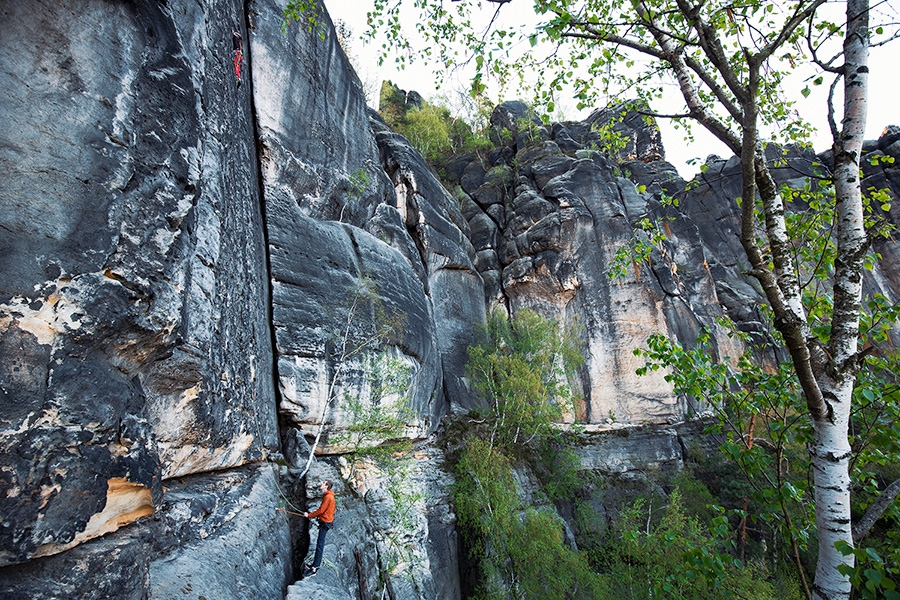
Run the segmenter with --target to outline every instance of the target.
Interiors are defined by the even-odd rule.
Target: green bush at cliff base
[[[731,530],[723,510],[706,525],[686,513],[679,487],[660,506],[655,506],[649,499],[641,498],[623,510],[619,524],[614,534],[595,556],[604,577],[609,583],[607,598],[611,600],[640,600],[654,598],[705,600],[736,598],[754,600],[803,598],[800,590],[777,590],[764,563],[755,561],[742,562],[729,555]]]
[[[469,348],[468,372],[475,387],[491,407],[463,436],[455,466],[456,483],[452,492],[459,522],[470,556],[479,573],[475,598],[541,599],[602,598],[601,580],[591,569],[586,557],[564,543],[562,521],[551,507],[536,509],[523,503],[513,475],[513,460],[530,463],[545,489],[536,492],[549,498],[560,498],[576,488],[577,461],[558,440],[553,426],[572,397],[566,378],[582,360],[573,330],[528,310],[522,310],[510,318],[498,310],[490,314],[484,327],[478,333],[478,343]]]
[[[458,444],[453,456],[456,482],[452,490],[459,526],[478,577],[473,597],[488,599],[627,599],[672,598],[685,600],[716,598],[796,598],[796,588],[778,587],[763,561],[739,561],[734,558],[734,530],[724,510],[714,505],[717,500],[701,482],[686,475],[675,478],[676,488],[670,497],[658,501],[640,500],[624,509],[618,526],[610,533],[603,527],[587,526],[602,519],[590,503],[577,501],[589,483],[568,443],[555,426],[572,397],[567,378],[581,361],[575,332],[526,309],[509,318],[497,311],[491,314],[470,350],[467,370],[473,385],[489,403],[489,409],[462,419],[453,438]],[[539,508],[526,504],[512,469],[529,470],[541,485],[532,495],[547,502]],[[563,539],[564,524],[550,502],[575,503],[576,515],[573,523],[580,552]]]
[[[601,580],[591,569],[585,556],[564,544],[562,522],[552,510],[538,509],[524,505],[518,496],[510,460],[488,441],[473,435],[466,439],[455,469],[457,480],[453,492],[458,521],[469,550],[469,558],[478,565],[480,582],[473,597],[481,599],[534,599],[563,600],[569,598],[604,598],[605,594]]]
[[[572,391],[567,379],[584,361],[578,346],[577,327],[562,327],[556,322],[527,309],[518,312],[510,319],[500,311],[493,311],[477,334],[478,343],[470,347],[467,371],[475,389],[491,404],[491,441],[511,454],[533,449],[554,432],[553,424],[558,422],[566,411],[574,411]]]

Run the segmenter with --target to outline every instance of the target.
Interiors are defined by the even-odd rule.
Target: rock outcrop
[[[704,172],[689,186],[665,160],[658,129],[626,105],[593,112],[584,122],[536,126],[520,101],[498,105],[491,120],[495,127],[509,129],[505,145],[484,157],[470,155],[457,159],[446,172],[464,197],[461,203],[476,253],[476,266],[485,281],[486,303],[512,311],[527,307],[583,326],[586,364],[579,378],[584,400],[577,417],[591,424],[651,424],[678,422],[707,410],[676,396],[659,371],[638,377],[634,371],[644,363],[630,351],[643,345],[649,332],[662,333],[684,344],[693,344],[702,328],[711,333],[713,350],[721,357],[738,357],[743,348],[722,329],[718,319],[726,315],[742,330],[761,339],[772,335],[760,310],[763,298],[757,284],[745,276],[746,259],[739,240],[740,214],[734,199],[741,194],[739,160],[711,157]],[[768,146],[767,153],[778,185],[802,186],[828,158],[803,149]],[[881,154],[897,155],[896,128],[889,128],[879,142],[869,144],[863,161],[866,187],[896,189],[897,166],[873,160]],[[885,259],[867,281],[869,292],[898,298],[893,260]],[[635,260],[620,265],[616,253],[638,235],[652,250],[649,261]],[[897,244],[890,240],[877,241],[878,251],[885,257],[895,256]],[[664,241],[651,241],[642,231],[643,226],[664,228]],[[615,131],[620,141],[604,152],[604,129]],[[888,218],[896,220],[896,206]]]
[[[584,123],[559,124],[537,130],[531,138],[516,134],[514,145],[490,155],[494,162],[486,164],[473,155],[467,166],[457,165],[458,183],[465,197],[463,212],[468,220],[489,303],[500,304],[513,311],[526,307],[582,325],[587,362],[579,379],[584,400],[578,416],[589,423],[642,423],[677,422],[704,407],[690,407],[676,397],[659,372],[641,378],[634,373],[643,361],[630,352],[643,344],[649,332],[663,332],[685,343],[693,343],[702,326],[712,329],[720,352],[734,357],[739,350],[716,326],[716,318],[724,314],[711,273],[703,268],[685,269],[705,264],[704,249],[699,230],[682,219],[671,221],[665,257],[657,257],[652,268],[635,262],[633,275],[615,279],[609,273],[618,250],[633,238],[637,222],[663,214],[667,209],[659,204],[664,184],[683,183],[662,157],[657,130],[636,119],[639,129],[625,134],[630,141],[621,158],[631,160],[619,164],[595,147],[602,142],[594,124],[620,111],[597,111]],[[640,166],[645,184],[625,177],[624,170]],[[494,114],[515,114],[505,103]],[[615,121],[615,127],[624,128],[630,121]]]
[[[72,561],[69,548],[138,520],[132,531],[161,527],[173,547],[189,543],[173,512],[163,510],[172,481],[246,466],[279,449],[267,304],[268,284],[250,90],[235,83],[230,57],[232,30],[242,30],[243,19],[228,2],[158,4],[89,2],[78,7],[5,3],[2,8],[2,84],[8,91],[0,107],[4,121],[2,160],[6,176],[0,184],[3,262],[0,266],[0,419],[2,426],[0,561],[28,582],[19,595],[45,598],[61,592],[39,586],[86,576],[63,572],[51,559],[33,560],[66,551],[61,560]],[[123,571],[130,558],[84,548],[90,571],[133,580],[138,597],[146,593],[149,566],[174,557],[163,544],[156,556],[146,555]],[[282,525],[273,524],[264,554],[288,557]],[[255,586],[256,563],[248,554],[230,566],[232,573]],[[206,509],[209,518],[227,518],[215,502]],[[117,540],[123,556],[145,552]],[[287,572],[281,568],[274,587],[282,587]]]
[[[53,2],[0,4],[0,120],[0,256],[0,596],[14,598],[206,598],[358,597],[388,590],[401,599],[460,598],[460,553],[450,493],[452,479],[436,440],[444,417],[481,406],[466,378],[467,349],[487,310],[529,308],[580,325],[587,363],[578,376],[578,419],[587,424],[578,449],[584,470],[635,481],[648,464],[676,471],[695,429],[680,422],[703,409],[675,396],[661,374],[637,378],[632,350],[657,332],[690,344],[704,326],[722,357],[741,351],[715,324],[725,314],[754,335],[767,335],[756,289],[741,275],[743,255],[734,234],[737,163],[714,159],[690,189],[665,160],[657,129],[625,106],[595,111],[585,122],[543,125],[520,103],[503,103],[494,114],[500,147],[485,157],[460,157],[445,169],[459,189],[449,193],[419,153],[371,112],[327,16],[283,33],[279,0],[112,1],[88,0],[75,7]],[[296,568],[309,550],[310,524],[297,514],[315,506],[317,482],[334,479],[340,512],[318,577],[294,583]],[[674,216],[650,263],[629,264],[624,279],[607,274],[641,219]],[[382,438],[348,440],[362,412],[400,401],[408,402],[401,432]],[[896,298],[900,292],[900,261],[888,258],[867,284]],[[414,449],[380,463],[351,451],[402,438]],[[866,184],[900,189],[900,170],[892,164],[866,165]],[[792,149],[778,179],[789,184],[808,172],[811,156]],[[385,357],[406,377],[394,393],[370,362]],[[866,151],[900,158],[896,127]],[[607,131],[622,133],[628,143],[604,151]],[[388,321],[395,325],[375,346],[364,341]],[[585,493],[601,512],[607,492]],[[895,258],[896,244],[885,240],[878,251]],[[302,478],[311,449],[317,457]],[[526,496],[530,474],[519,474]]]

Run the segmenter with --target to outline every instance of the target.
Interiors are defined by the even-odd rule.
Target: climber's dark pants
[[[333,523],[326,523],[319,520],[315,557],[311,567],[318,569],[321,565],[323,552],[324,550],[326,537],[329,530],[333,527]]]

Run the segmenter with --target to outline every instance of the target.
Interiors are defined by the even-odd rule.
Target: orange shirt
[[[318,509],[315,511],[308,514],[308,518],[314,518],[318,517],[322,522],[328,523],[332,523],[334,519],[335,507],[336,506],[334,494],[332,490],[326,490],[324,496]]]

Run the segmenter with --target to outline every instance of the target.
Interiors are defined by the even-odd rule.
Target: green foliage
[[[573,441],[567,436],[560,434],[544,438],[526,457],[532,470],[541,483],[541,491],[550,501],[569,500],[579,488],[583,487],[588,478],[582,470],[580,458],[572,450]]]
[[[450,149],[451,145],[450,130],[450,116],[447,110],[424,103],[422,108],[413,108],[406,113],[404,121],[399,130],[428,160],[433,162]]]
[[[482,103],[474,115],[475,121],[481,122],[482,127],[477,130],[465,120],[454,116],[444,104],[424,101],[421,107],[408,107],[405,95],[389,81],[385,81],[382,85],[379,108],[380,113],[390,127],[407,138],[412,145],[438,170],[451,156],[464,153],[482,153],[494,147],[487,136],[487,130],[483,125],[486,120],[483,113],[488,108]]]
[[[519,136],[523,136],[526,141],[526,146],[529,146],[541,140],[540,133],[540,125],[533,120],[530,115],[526,117],[521,117],[516,119],[516,130]],[[533,114],[533,111],[528,111]]]
[[[728,461],[739,469],[748,484],[744,491],[753,501],[754,519],[777,534],[781,547],[798,552],[806,548],[813,522],[811,490],[803,466],[809,461],[805,446],[810,440],[810,427],[804,417],[805,409],[790,363],[780,363],[775,371],[761,367],[748,352],[733,365],[715,360],[709,346],[709,335],[703,332],[694,349],[688,350],[663,336],[652,336],[648,341],[648,348],[634,353],[647,359],[647,364],[638,370],[638,375],[663,368],[668,371],[665,377],[673,386],[676,394],[688,396],[697,404],[711,408],[718,418],[713,430],[726,436],[720,449]],[[794,564],[802,572],[802,565]]]
[[[846,556],[853,555],[855,559],[855,566],[842,565],[838,567],[842,574],[849,577],[851,582],[859,597],[865,600],[900,600],[900,592],[896,583],[900,580],[900,562],[886,563],[878,552],[871,548],[855,548],[845,543],[838,543],[838,549]]]
[[[746,563],[732,558],[729,552],[733,544],[727,518],[719,508],[711,507],[715,515],[708,527],[687,514],[684,507],[681,487],[674,489],[662,511],[655,510],[652,502],[642,497],[623,510],[617,531],[602,551],[601,558],[610,583],[610,599],[640,599],[661,598],[685,600],[692,599],[738,598],[751,599],[792,598],[777,593],[763,564],[755,561]]]
[[[495,518],[502,518],[514,512],[519,505],[510,460],[488,441],[475,437],[471,437],[466,440],[461,455],[454,468],[458,476],[453,489],[454,500],[459,524],[473,535],[486,537],[491,533]]]
[[[350,174],[348,181],[348,195],[353,199],[359,199],[363,194],[370,183],[371,179],[365,168],[360,168]]]
[[[598,134],[598,143],[596,149],[614,156],[627,146],[628,139],[622,135],[617,126],[620,124],[626,113],[622,113],[603,123],[593,123],[590,130]]]
[[[557,323],[525,309],[509,319],[500,311],[492,313],[479,335],[479,343],[469,349],[468,371],[476,388],[493,403],[487,415],[469,415],[470,419],[483,419],[482,426],[465,432],[454,468],[456,481],[452,491],[458,520],[472,559],[478,566],[481,580],[475,598],[543,599],[594,598],[604,597],[599,578],[592,572],[585,555],[572,550],[563,542],[563,525],[553,511],[523,505],[512,473],[514,456],[525,457],[544,484],[543,494],[550,499],[567,497],[579,484],[579,460],[553,432],[552,424],[562,415],[560,403],[571,397],[565,377],[582,359],[572,331],[562,332]]]
[[[518,443],[526,444],[549,436],[553,424],[561,418],[565,409],[572,410],[572,394],[567,378],[583,361],[575,330],[561,331],[556,322],[542,317],[532,310],[520,310],[511,319],[497,309],[489,315],[486,324],[478,333],[478,343],[470,347],[467,371],[476,390],[491,402],[493,421],[492,439],[503,448],[514,448]]]
[[[407,425],[415,416],[408,404],[408,395],[414,370],[403,358],[386,351],[366,354],[362,361],[361,370],[367,385],[362,394],[345,393],[341,407],[350,415],[350,424],[345,431],[334,437],[333,443],[348,447],[356,454],[379,456],[378,448],[385,452],[395,452],[401,449],[397,444],[403,438]]]
[[[667,242],[671,234],[669,223],[676,219],[671,214],[654,219],[646,217],[642,218],[633,226],[634,236],[617,249],[605,273],[612,279],[626,279],[630,267],[634,271],[635,281],[641,281],[640,267],[645,264],[649,270],[652,266],[652,259],[656,254],[666,263],[673,275],[677,279],[677,268],[667,247]],[[665,209],[678,208],[678,200],[663,193],[660,197],[660,205]],[[636,189],[640,193],[645,193],[646,189],[640,186]]]
[[[714,361],[708,334],[703,333],[694,349],[688,350],[662,336],[650,337],[647,348],[634,353],[647,359],[647,364],[637,372],[643,374],[651,370],[667,369],[666,379],[673,384],[676,393],[691,397],[696,403],[711,407],[717,416],[715,431],[726,435],[721,450],[728,463],[736,466],[745,479],[747,486],[733,486],[730,501],[737,505],[742,494],[751,502],[746,506],[757,530],[769,530],[783,541],[781,545],[789,554],[783,558],[792,561],[800,573],[806,568],[799,560],[814,532],[813,497],[807,475],[810,460],[805,446],[811,441],[811,427],[805,416],[805,405],[790,363],[781,363],[774,369],[761,367],[751,353],[745,354],[734,363]],[[898,358],[896,353],[870,355],[859,374],[852,422],[854,434],[851,438],[853,452],[851,476],[859,493],[854,499],[856,511],[864,510],[877,497],[879,488],[900,474],[885,473],[883,469],[900,461],[900,415],[898,411]],[[882,339],[899,310],[879,296],[869,302],[865,320],[864,339]],[[897,510],[887,512],[886,517],[899,532]]]
[[[326,20],[323,13],[323,8],[319,0],[289,0],[282,12],[282,33],[286,33],[292,21],[298,22],[304,29],[315,32],[323,40],[326,34]]]
[[[541,599],[602,598],[603,592],[599,580],[591,570],[584,555],[571,550],[563,542],[562,525],[558,517],[548,510],[538,510],[523,505],[518,496],[510,462],[502,452],[488,441],[471,435],[466,441],[455,470],[457,480],[453,492],[458,521],[468,544],[471,558],[478,563],[482,576],[475,598]]]
[[[383,80],[379,97],[379,112],[389,126],[396,127],[402,120],[405,116],[407,110],[405,94],[389,80]]]

